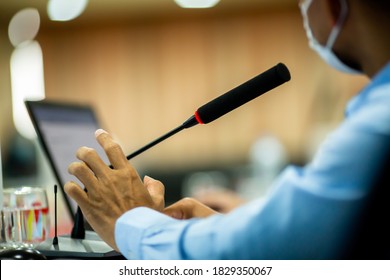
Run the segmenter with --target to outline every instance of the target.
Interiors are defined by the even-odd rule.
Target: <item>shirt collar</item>
[[[371,82],[359,93],[354,97],[351,100],[348,104],[346,110],[345,114],[347,117],[364,105],[366,99],[372,91],[372,89],[390,82],[390,63],[388,63],[379,73],[375,75]]]

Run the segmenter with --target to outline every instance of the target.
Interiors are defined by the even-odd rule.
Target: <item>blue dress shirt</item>
[[[337,129],[326,138],[312,162],[305,167],[290,166],[285,169],[273,185],[266,199],[255,200],[224,215],[219,214],[203,219],[177,220],[153,210],[141,207],[129,211],[121,216],[116,223],[115,238],[118,247],[125,257],[131,259],[327,259],[337,256],[338,249],[347,241],[374,179],[390,147],[390,63],[372,81],[367,87],[350,101],[347,107],[345,119]]]

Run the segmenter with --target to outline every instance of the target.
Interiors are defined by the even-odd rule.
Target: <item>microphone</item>
[[[55,183],[54,188],[54,205],[55,217],[54,215],[55,220],[54,224],[55,228],[55,234],[52,242],[53,246],[59,245],[58,244],[58,238],[57,229],[58,225],[57,220],[57,186]]]
[[[198,124],[206,124],[211,122],[230,112],[246,103],[263,94],[283,84],[291,79],[290,73],[287,67],[282,62],[244,83],[198,108],[193,115],[182,124],[176,128],[139,149],[126,157],[129,160],[175,134],[184,129],[192,127]]]
[[[281,63],[277,64],[277,65],[239,86],[222,95],[202,106],[195,112],[195,116],[198,123],[202,124],[206,124],[211,122],[257,97],[265,93],[290,80],[291,78],[289,71],[285,65]]]

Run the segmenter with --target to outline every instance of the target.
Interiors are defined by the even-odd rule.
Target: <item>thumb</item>
[[[164,207],[164,191],[165,189],[163,184],[159,181],[152,178],[148,176],[145,176],[143,181],[144,185],[147,189],[154,203],[157,208],[157,210],[162,211]]]

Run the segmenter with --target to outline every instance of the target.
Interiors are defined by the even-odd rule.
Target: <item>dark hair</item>
[[[388,14],[390,17],[390,1],[388,0],[359,0],[361,4],[365,6],[366,8],[380,12],[384,14]],[[349,0],[352,1],[357,1],[355,0]]]

